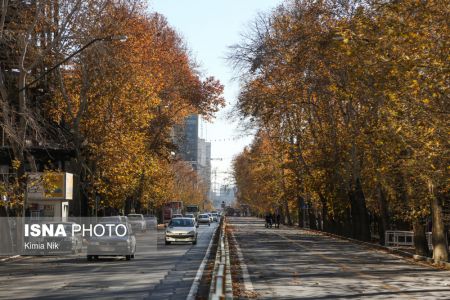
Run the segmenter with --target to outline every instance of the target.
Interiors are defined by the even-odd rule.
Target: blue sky
[[[224,58],[228,51],[228,47],[241,41],[240,34],[246,31],[249,25],[255,18],[259,12],[268,12],[282,2],[281,0],[149,0],[149,7],[151,11],[156,11],[166,16],[169,22],[184,38],[195,59],[201,66],[200,70],[206,75],[212,75],[219,79],[225,86],[224,94],[228,104],[225,110],[219,113],[215,121],[204,125],[202,135],[212,142],[212,158],[223,158],[222,162],[214,159],[212,163],[213,170],[217,170],[217,182],[223,183],[229,175],[232,158],[251,142],[252,136],[243,136],[238,125],[227,119],[227,113],[235,101],[239,92],[239,84],[231,79],[235,76],[232,69]]]

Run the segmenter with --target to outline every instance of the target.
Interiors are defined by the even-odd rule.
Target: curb
[[[0,259],[0,262],[6,262],[12,260],[14,260],[21,257],[21,255],[13,255],[15,256],[11,256],[4,258]]]
[[[293,227],[298,229],[315,233],[334,238],[348,241],[357,244],[373,249],[381,250],[393,254],[398,255],[404,258],[408,258],[413,260],[413,262],[419,263],[424,263],[432,267],[439,268],[443,268],[450,271],[450,262],[439,261],[435,261],[435,260],[429,257],[425,257],[417,255],[411,253],[388,247],[380,245],[362,241],[326,232],[306,228],[302,228],[291,226],[286,227]]]
[[[194,300],[197,296],[198,291],[201,280],[210,254],[214,238],[214,236],[216,233],[216,231],[221,227],[217,227],[214,231],[204,257],[198,269],[196,275],[192,284],[188,295],[186,299],[189,300]]]

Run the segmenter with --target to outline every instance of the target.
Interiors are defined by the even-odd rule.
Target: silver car
[[[175,218],[171,220],[166,229],[165,234],[165,244],[168,245],[174,242],[192,242],[193,246],[197,244],[197,228],[198,226],[195,221],[191,218],[186,218]]]
[[[156,217],[152,215],[144,215],[144,219],[146,223],[146,229],[150,230],[155,229],[157,229],[158,222]]]
[[[59,245],[59,249],[61,252],[74,254],[82,252],[83,240],[82,236],[80,232],[76,232],[72,236],[72,227],[77,223],[71,222],[51,222],[48,224],[53,224],[57,225],[62,224],[66,233],[66,237],[63,238],[59,237],[50,237],[44,238],[45,242],[49,242],[56,241]]]
[[[209,215],[207,214],[200,214],[198,217],[198,224],[208,224],[210,226],[211,221]]]
[[[128,214],[127,217],[128,217],[128,221],[131,225],[134,232],[144,232],[146,229],[146,222],[143,215],[141,214]]]
[[[121,232],[117,233],[116,231],[111,229],[111,232],[108,231],[105,235],[99,237],[95,236],[91,237],[88,241],[87,252],[87,260],[98,259],[99,256],[125,256],[126,260],[129,260],[135,256],[136,248],[136,239],[131,227],[130,223],[116,223],[116,224],[125,226],[126,230],[125,234]],[[107,226],[112,224],[108,222],[109,223],[98,223],[101,225]]]
[[[220,217],[219,217],[217,213],[213,213],[211,214],[213,218],[214,223],[215,222],[218,222]]]

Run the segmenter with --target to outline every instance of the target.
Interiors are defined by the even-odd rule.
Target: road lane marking
[[[402,292],[402,290],[394,286],[385,283],[375,276],[367,274],[357,270],[353,269],[347,265],[343,263],[341,263],[325,255],[318,253],[310,253],[313,255],[320,257],[325,260],[333,263],[339,266],[344,270],[357,274],[361,277],[368,279],[376,280],[381,283],[381,286],[386,289],[391,291],[398,292],[409,299],[418,299],[413,297]],[[310,249],[301,244],[300,244],[298,240],[294,240],[282,235],[277,232],[273,233],[284,239],[295,244],[301,248],[309,251]]]
[[[200,282],[201,278],[202,278],[205,267],[210,253],[213,241],[213,237],[214,237],[216,230],[221,226],[217,226],[213,231],[210,242],[204,257],[200,266],[197,272],[192,285],[190,289],[189,293],[186,299],[189,300],[194,300],[196,296]]]
[[[252,282],[249,274],[247,265],[245,263],[244,259],[243,254],[237,241],[235,238],[234,233],[235,232],[231,231],[231,237],[233,240],[239,261],[239,265],[240,264],[243,277],[244,285],[244,289],[247,291],[253,292],[254,290]]]

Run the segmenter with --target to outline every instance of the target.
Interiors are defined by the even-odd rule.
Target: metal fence
[[[213,300],[222,299],[232,299],[233,296],[232,287],[231,269],[230,264],[229,246],[225,228],[226,228],[225,220],[223,220],[220,230],[219,243],[217,250],[216,255],[213,273],[211,282],[209,299]]]
[[[411,231],[386,231],[385,234],[385,244],[386,246],[397,247],[407,246],[406,247],[414,246],[414,233]]]
[[[386,246],[397,247],[413,247],[414,245],[414,232],[412,231],[386,231],[385,234],[386,240],[385,244]],[[426,236],[428,247],[431,251],[433,249],[432,240],[432,233],[430,232],[426,232]]]

